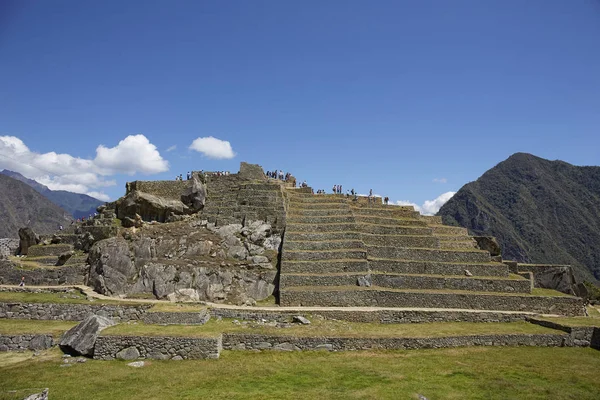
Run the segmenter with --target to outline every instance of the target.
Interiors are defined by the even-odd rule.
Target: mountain
[[[0,174],[0,222],[0,238],[10,237],[14,238],[18,238],[18,231],[20,227],[30,226],[36,233],[45,234],[54,232],[58,229],[59,225],[68,226],[73,218],[64,210],[53,203],[45,197],[26,184],[2,174]]]
[[[486,172],[478,179],[463,186],[438,212],[446,224],[466,227],[474,234],[496,236],[503,249],[503,258],[522,262],[564,264],[573,264],[575,273],[585,280],[600,280],[600,167],[592,166],[579,167],[560,161],[550,161],[525,153],[517,153]]]
[[[104,204],[104,202],[87,195],[60,190],[54,191],[32,179],[29,179],[20,174],[20,173],[8,170],[3,170],[0,173],[25,183],[30,186],[38,192],[46,197],[55,204],[67,211],[75,218],[87,217],[91,214],[95,213],[96,209],[99,205]]]

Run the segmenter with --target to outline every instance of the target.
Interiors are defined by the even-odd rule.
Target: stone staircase
[[[283,243],[280,282],[280,305],[285,306],[364,306],[472,309],[546,312],[580,306],[580,299],[566,296],[538,296],[532,293],[532,282],[520,276],[511,274],[505,264],[493,261],[488,252],[477,249],[475,243],[464,228],[443,226],[439,217],[423,217],[410,206],[386,206],[340,195],[314,195],[287,189],[287,225]]]
[[[202,212],[202,216],[210,222],[219,225],[235,223],[244,223],[244,221],[259,220],[267,222],[277,229],[283,230],[285,223],[284,201],[281,187],[278,183],[258,182],[243,180],[234,175],[227,176],[209,177],[207,181],[207,192],[206,205]]]

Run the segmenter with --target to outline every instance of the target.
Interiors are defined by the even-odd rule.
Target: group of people
[[[178,174],[180,175],[177,175],[175,180],[177,181],[181,181],[183,180],[182,175],[183,174]],[[189,180],[191,179],[191,172],[188,171],[186,175],[186,179]]]
[[[213,172],[204,172],[204,175],[209,176],[229,176],[231,172],[227,171],[215,171]],[[190,177],[189,179],[191,179],[191,174]]]
[[[334,194],[343,194],[342,187],[342,185],[334,185],[332,190]]]
[[[267,171],[266,174],[268,178],[277,179],[284,181],[289,181],[292,175],[290,172],[285,173],[281,170],[274,170],[272,171]]]

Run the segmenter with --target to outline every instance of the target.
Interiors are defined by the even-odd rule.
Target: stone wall
[[[117,358],[130,359],[146,358],[163,360],[170,359],[174,360],[218,358],[222,347],[222,339],[220,335],[217,337],[197,338],[175,337],[125,336],[99,336],[96,340],[93,359],[110,360]]]
[[[126,194],[136,190],[140,191],[168,199],[175,200],[180,200],[182,192],[191,184],[192,180],[185,180],[181,181],[171,180],[169,181],[140,181],[128,182],[126,185]]]
[[[142,319],[143,314],[153,305],[140,305],[136,306],[114,305],[65,304],[49,303],[30,303],[8,302],[0,302],[0,318],[28,319],[33,320],[57,320],[80,321],[91,314],[95,314],[111,318],[118,322],[136,321]]]
[[[19,239],[8,238],[0,239],[0,258],[5,258],[11,256],[16,255],[17,251],[19,247],[20,241]]]
[[[143,315],[142,319],[145,324],[154,324],[167,325],[171,324],[194,325],[201,325],[206,323],[210,319],[210,315],[207,310],[196,312],[148,312]]]
[[[20,283],[21,277],[25,277],[25,285],[56,285],[83,284],[88,267],[84,265],[66,265],[56,268],[19,269],[17,265],[8,261],[0,261],[0,284],[16,285]]]
[[[293,316],[302,315],[310,320],[316,316],[331,320],[340,320],[354,322],[379,323],[418,323],[441,322],[513,322],[527,319],[530,314],[524,313],[509,313],[474,311],[456,311],[450,310],[446,311],[422,310],[375,310],[369,311],[347,310],[313,310],[301,312],[289,310],[254,310],[250,308],[241,309],[223,308],[211,308],[210,312],[211,316],[216,317],[256,321],[267,320],[281,322],[289,322]]]
[[[529,318],[528,321],[535,324],[546,327],[563,331],[569,334],[567,342],[567,346],[589,347],[590,346],[597,349],[600,349],[600,343],[596,342],[600,336],[600,328],[591,326],[570,326],[546,320],[534,318]]]
[[[340,337],[310,337],[276,336],[253,334],[223,334],[223,350],[278,350],[283,351],[316,350],[342,351],[361,350],[399,350],[434,348],[443,348],[473,346],[525,346],[558,347],[566,345],[566,334],[516,334],[494,335],[480,335],[432,338],[362,338]]]
[[[10,351],[41,350],[48,349],[54,345],[54,341],[52,335],[48,334],[24,334],[20,335],[0,335],[0,352]]]
[[[428,308],[441,308],[464,309],[510,311],[514,310],[547,314],[556,314],[568,316],[585,316],[585,310],[583,299],[572,297],[555,297],[482,294],[471,294],[411,292],[376,290],[350,290],[346,291],[328,290],[308,291],[285,290],[285,296],[281,296],[281,306],[298,306],[303,304],[320,305],[325,305],[337,307],[352,306],[395,307]]]

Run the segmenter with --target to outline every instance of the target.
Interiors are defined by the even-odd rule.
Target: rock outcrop
[[[217,227],[204,221],[194,219],[166,224],[147,225],[134,233],[128,232],[128,240],[121,238],[111,238],[95,243],[89,254],[90,271],[88,284],[101,293],[114,296],[141,293],[151,294],[160,299],[168,298],[175,301],[206,301],[242,304],[250,303],[267,298],[275,291],[277,272],[277,251],[281,242],[281,236],[273,234],[271,226],[260,221],[249,221],[247,225],[235,224]]]
[[[101,331],[106,328],[115,324],[112,320],[98,315],[91,315],[83,321],[65,333],[62,338],[59,345],[64,352],[71,354],[89,356],[93,356],[94,346],[99,333]]]
[[[19,248],[19,254],[23,255],[27,255],[29,247],[40,243],[40,239],[38,235],[29,227],[20,228],[18,232],[20,241]]]
[[[189,187],[181,194],[181,199],[182,203],[186,205],[193,214],[203,209],[205,203],[206,195],[206,187],[203,181],[201,174],[194,172],[192,176],[191,183]]]

